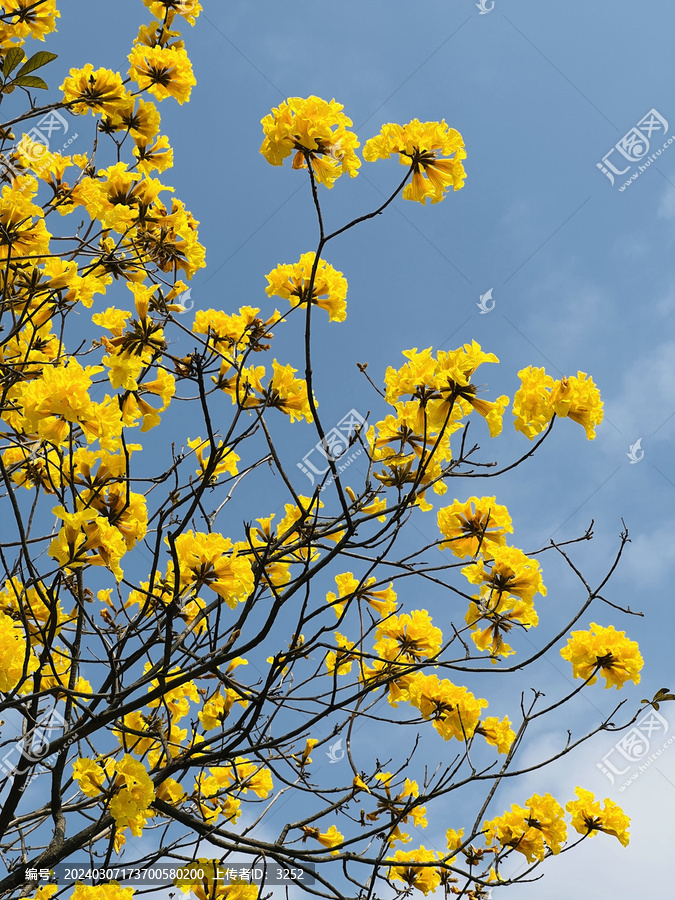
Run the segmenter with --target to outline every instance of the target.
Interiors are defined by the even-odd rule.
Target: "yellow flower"
[[[600,394],[592,379],[580,370],[577,376],[564,377],[561,381],[557,381],[552,391],[551,400],[554,412],[560,417],[568,417],[584,427],[588,440],[595,438],[595,427],[603,421],[603,404],[600,398]]]
[[[392,405],[405,396],[410,394],[419,405],[416,422],[412,419],[408,424],[412,429],[428,434],[438,434],[443,429],[450,433],[459,427],[457,423],[474,410],[486,419],[492,438],[501,432],[503,413],[509,398],[503,395],[495,401],[488,401],[478,397],[478,387],[471,380],[478,367],[484,363],[498,363],[498,358],[493,354],[484,352],[475,340],[454,351],[439,351],[435,360],[429,348],[419,352],[416,348],[402,353],[410,361],[397,370],[389,366],[385,376],[386,400]]]
[[[6,693],[12,690],[23,681],[24,665],[28,676],[39,668],[39,663],[25,638],[24,630],[20,622],[15,622],[5,613],[0,612],[0,692]],[[31,683],[26,680],[22,685],[19,693],[25,693],[31,689]]]
[[[265,136],[260,151],[271,165],[279,166],[295,150],[293,165],[295,169],[306,168],[310,160],[317,182],[331,188],[338,177],[346,172],[354,178],[361,164],[354,150],[359,144],[356,135],[346,129],[353,123],[342,111],[343,105],[333,100],[329,103],[313,95],[305,99],[296,97],[285,100],[267,116],[261,122]]]
[[[191,64],[185,49],[181,47],[150,47],[141,45],[134,47],[128,57],[130,63],[129,74],[132,80],[136,82],[141,90],[148,90],[160,101],[172,95],[181,104],[190,98],[191,89],[196,83]]]
[[[488,717],[477,724],[475,732],[484,736],[488,744],[495,746],[500,754],[504,754],[508,753],[515,738],[515,733],[511,727],[510,719],[506,717],[501,721],[496,717]]]
[[[430,614],[425,610],[415,610],[411,614],[393,615],[384,620],[376,629],[374,651],[383,659],[399,662],[418,662],[426,658],[433,658],[439,653],[443,642],[442,630],[432,625]]]
[[[312,758],[311,760],[310,754],[315,746],[319,743],[318,739],[308,738],[300,759],[300,765],[304,766],[312,763]]]
[[[140,836],[146,819],[151,815],[149,807],[155,797],[155,791],[151,779],[142,763],[132,758],[129,754],[125,754],[121,761],[109,761],[108,771],[116,774],[114,785],[118,788],[117,792],[110,802],[109,809],[118,827],[127,826],[135,836]]]
[[[87,63],[82,69],[73,68],[59,88],[64,94],[64,101],[72,104],[69,109],[76,114],[85,114],[90,111],[94,114],[101,111],[112,112],[119,103],[126,100],[126,94],[121,75],[109,69],[101,68],[94,71],[92,64]]]
[[[453,685],[448,679],[439,680],[436,675],[429,675],[419,672],[409,679],[407,690],[410,704],[419,710],[424,718],[432,720],[434,727],[445,741],[455,737],[459,742],[471,739],[479,722],[482,709],[488,706],[487,699],[477,699],[466,687]]]
[[[448,547],[457,557],[477,556],[479,552],[484,559],[492,558],[496,546],[503,546],[505,542],[505,535],[513,531],[510,515],[505,507],[496,503],[495,497],[486,497],[478,498],[474,496],[463,502],[455,500],[452,505],[438,511],[438,523],[439,529],[446,539],[441,544],[442,548]]]
[[[190,711],[189,701],[198,702],[199,696],[196,686],[193,681],[188,681],[174,688],[169,684],[161,698],[154,699],[147,704],[149,708],[156,708],[161,706],[162,710],[168,709],[171,718],[176,723],[186,716]],[[159,681],[154,679],[148,689],[150,691],[159,687]],[[176,676],[181,674],[178,667],[173,667],[168,674]],[[149,668],[150,664],[146,663],[145,670]]]
[[[84,758],[80,758],[73,763],[73,776],[82,792],[89,797],[96,797],[100,795],[104,789],[103,781],[105,777],[105,773],[103,768],[92,760]]]
[[[266,276],[268,283],[266,290],[267,296],[278,296],[289,301],[293,307],[306,308],[309,297],[309,289],[315,258],[315,252],[309,252],[302,255],[297,264],[281,264]],[[323,260],[320,259],[317,265],[310,302],[328,311],[330,321],[343,322],[346,318],[346,304],[347,282],[343,275]]]
[[[19,179],[16,179],[13,187],[3,186],[0,201],[0,259],[6,260],[10,254],[13,258],[24,256],[41,256],[49,254],[50,235],[44,222],[42,209],[31,202],[30,198],[20,188]]]
[[[306,383],[304,379],[297,379],[293,376],[298,371],[289,365],[280,365],[275,358],[272,363],[273,373],[266,389],[262,392],[267,406],[275,408],[290,416],[291,422],[304,418],[310,424],[313,420],[308,399]]]
[[[161,21],[167,16],[170,23],[176,13],[184,18],[193,26],[196,18],[202,10],[202,8],[198,0],[143,0],[144,4],[150,10],[151,14]]]
[[[247,558],[239,555],[231,540],[216,533],[194,533],[190,531],[176,538],[175,545],[180,567],[180,580],[181,586],[197,591],[203,586],[207,586],[225,600],[228,606],[234,609],[238,603],[243,602],[253,590],[254,580],[250,562]]]
[[[44,41],[45,34],[56,30],[55,18],[60,17],[60,13],[56,8],[56,0],[44,0],[38,4],[33,0],[4,0],[3,4],[6,23],[13,33],[22,37],[29,36]],[[8,18],[16,12],[16,20]]]
[[[628,846],[630,838],[628,828],[630,824],[630,819],[617,804],[608,798],[604,799],[604,810],[600,805],[599,801],[595,800],[593,793],[578,786],[575,790],[578,800],[566,803],[566,809],[572,816],[572,826],[580,834],[594,837],[597,830],[615,836],[624,847]]]
[[[344,837],[333,824],[326,832],[322,832],[317,828],[306,826],[301,827],[304,833],[303,841],[310,837],[314,838],[325,847],[330,849],[332,855],[338,855],[340,851],[331,848],[338,846],[344,841]]]
[[[544,859],[548,847],[552,854],[559,854],[567,835],[567,829],[564,819],[564,810],[549,793],[542,796],[535,794],[528,800],[525,808],[515,804],[503,815],[483,824],[482,830],[486,833],[486,841],[488,845],[498,842],[501,848],[511,847],[525,856],[529,863]]]
[[[411,851],[398,850],[393,856],[387,858],[386,862],[407,863],[407,865],[399,865],[393,866],[389,869],[388,878],[401,881],[409,888],[414,888],[425,894],[435,891],[440,883],[440,873],[438,868],[434,866],[418,865],[422,863],[429,863],[437,860],[437,856],[434,851],[428,850],[422,845],[419,849]]]
[[[223,694],[218,692],[212,696],[209,700],[205,701],[203,709],[197,714],[205,731],[211,730],[221,726],[228,715],[235,701],[246,708],[248,701],[241,696],[236,690],[230,688],[226,688]]]
[[[334,632],[336,641],[339,648],[337,652],[329,651],[326,657],[326,663],[328,674],[332,675],[336,673],[339,675],[350,673],[353,662],[359,660],[359,654],[352,652],[356,649],[357,645],[351,642],[343,635],[338,632]]]
[[[153,171],[161,172],[173,167],[173,151],[166,136],[161,136],[153,143],[143,138],[137,138],[133,152],[137,160],[137,168],[143,175],[148,175]]]
[[[603,405],[599,392],[592,379],[582,372],[575,376],[564,377],[556,382],[541,368],[527,367],[518,373],[522,383],[514,398],[513,411],[516,417],[515,428],[523,433],[531,440],[545,429],[555,413],[560,418],[568,417],[584,427],[589,440],[595,438],[595,428],[603,419]]]
[[[612,626],[604,627],[591,622],[589,631],[573,631],[566,647],[560,651],[562,657],[572,663],[574,677],[589,680],[589,684],[595,684],[598,670],[606,680],[606,689],[615,686],[619,690],[627,680],[631,680],[637,685],[640,681],[640,671],[644,663],[637,643],[626,638],[625,632],[619,632]]]
[[[156,791],[157,798],[163,800],[171,805],[176,806],[187,798],[187,793],[175,779],[171,778],[167,778],[161,782]]]
[[[544,430],[553,417],[554,412],[551,400],[551,392],[555,384],[554,379],[541,368],[528,366],[517,373],[521,381],[521,386],[515,394],[513,404],[513,413],[516,418],[515,425],[516,430],[524,434],[531,440]]]
[[[100,403],[93,402],[88,394],[93,375],[103,371],[102,367],[82,367],[77,360],[70,358],[56,366],[45,367],[40,377],[26,383],[18,383],[9,394],[21,410],[20,428],[27,433],[36,433],[43,439],[56,444],[65,444],[68,438],[70,424],[81,426],[88,444],[99,438],[102,448],[108,446],[120,435],[122,423],[117,402],[113,404],[108,396]]]
[[[366,161],[388,158],[397,153],[403,165],[412,166],[413,175],[411,184],[404,189],[403,198],[424,203],[429,196],[434,204],[441,201],[449,187],[458,190],[463,186],[466,175],[462,162],[466,157],[462,136],[454,129],[447,126],[444,120],[440,122],[423,122],[415,119],[405,125],[387,124],[382,127],[380,134],[368,140],[364,146],[363,155]]]
[[[393,582],[390,582],[389,587],[383,590],[373,590],[372,588],[377,582],[376,577],[370,577],[359,587],[360,581],[354,577],[352,573],[348,572],[335,576],[335,580],[340,593],[328,592],[326,596],[326,602],[332,606],[338,619],[342,615],[346,602],[353,597],[365,599],[383,618],[394,612],[397,605],[397,595],[393,588]]]
[[[216,456],[218,460],[211,474],[211,483],[215,483],[219,475],[226,473],[234,476],[238,473],[237,464],[240,460],[240,457],[228,447],[224,447],[221,440],[216,449]],[[210,445],[208,440],[202,441],[201,437],[187,440],[188,446],[195,450],[195,454],[199,464],[200,468],[196,470],[196,475],[203,475],[210,464],[210,456],[204,458],[203,454],[205,449]]]
[[[545,596],[547,592],[542,580],[540,566],[537,561],[528,557],[518,548],[503,546],[493,547],[493,558],[489,564],[482,558],[461,570],[471,584],[481,585],[481,593],[489,593],[491,602],[496,602],[500,594],[509,592],[529,604],[537,592]]]
[[[76,512],[68,513],[63,506],[57,506],[51,511],[65,523],[49,546],[49,555],[58,561],[60,566],[72,570],[88,565],[105,566],[113,573],[118,581],[122,580],[123,572],[119,564],[127,549],[127,545],[121,532],[96,510],[91,508],[80,509]]]
[[[503,640],[503,634],[506,634],[516,625],[527,629],[538,624],[538,616],[532,603],[523,601],[508,594],[499,594],[494,597],[487,594],[472,602],[465,618],[467,625],[472,626],[472,639],[479,650],[484,651],[489,650],[492,656],[492,662],[497,663],[497,656],[507,657],[516,652]]]
[[[63,612],[60,600],[56,599],[50,589],[38,581],[36,586],[27,588],[16,578],[6,580],[4,587],[0,592],[0,610],[25,627],[32,645],[49,643],[61,631],[63,624],[72,621],[75,616],[74,612],[69,616]]]
[[[155,104],[140,97],[129,97],[115,106],[112,110],[106,112],[102,121],[102,130],[109,132],[114,132],[126,129],[134,140],[149,142],[153,140],[160,130],[160,114]]]

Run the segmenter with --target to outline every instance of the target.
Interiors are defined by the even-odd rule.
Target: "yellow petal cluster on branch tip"
[[[515,418],[515,428],[531,440],[546,428],[554,415],[562,418],[568,417],[584,427],[588,440],[595,438],[595,427],[603,421],[603,406],[599,391],[590,377],[581,371],[575,376],[564,377],[556,382],[544,369],[530,366],[518,372],[521,384],[514,398],[513,411]]]
[[[194,532],[191,530],[176,537],[175,546],[179,567],[181,588],[198,591],[204,585],[220,596],[230,608],[234,609],[238,603],[244,602],[254,588],[254,578],[250,562],[247,557],[240,554],[245,545],[237,544],[217,533]]]
[[[56,0],[43,0],[39,4],[33,0],[3,0],[4,13],[8,18],[2,23],[5,39],[30,37],[44,42],[44,35],[56,30],[56,18],[60,18],[60,13],[56,7]]]
[[[404,190],[402,197],[425,204],[427,197],[435,204],[444,199],[446,191],[451,187],[456,191],[462,188],[467,174],[461,161],[466,158],[463,139],[459,132],[447,126],[444,120],[440,122],[423,122],[415,119],[405,125],[387,124],[382,127],[380,134],[368,140],[364,146],[363,155],[366,161],[385,159],[398,153],[401,164],[413,167],[412,181]]]
[[[146,90],[160,101],[170,96],[174,97],[180,104],[189,101],[192,88],[196,83],[189,58],[185,49],[177,46],[167,47],[149,47],[141,45],[134,47],[128,57],[130,63],[129,74],[132,80],[136,82],[140,90]]]
[[[507,533],[513,533],[511,518],[505,506],[497,504],[495,497],[485,497],[479,498],[474,496],[465,501],[456,500],[449,506],[440,509],[437,516],[439,529],[445,540],[441,543],[441,547],[450,549],[455,556],[462,558],[480,556],[485,559],[492,559],[496,548],[505,545]]]
[[[571,633],[567,646],[560,651],[562,657],[572,664],[574,677],[587,680],[590,685],[597,681],[597,672],[605,678],[605,687],[619,689],[630,679],[637,685],[640,681],[640,671],[644,664],[637,642],[629,640],[623,631],[619,632],[612,625],[604,627],[592,622],[588,631],[576,631]]]
[[[22,624],[15,621],[3,612],[0,612],[0,692],[9,692],[22,682],[19,692],[24,693],[31,690],[32,684],[32,679],[24,677],[24,666],[28,676],[39,668],[39,662],[26,638]]]
[[[524,855],[529,863],[544,859],[548,851],[555,855],[560,852],[567,836],[567,827],[564,817],[564,810],[550,793],[543,796],[535,794],[527,801],[526,808],[515,804],[503,815],[484,823],[482,829],[486,834],[486,842],[488,846],[497,843],[502,849],[511,848]]]
[[[440,884],[441,876],[437,867],[418,864],[438,861],[439,855],[434,851],[428,850],[422,845],[416,850],[408,851],[398,850],[393,855],[386,858],[387,862],[400,864],[391,866],[388,873],[388,879],[402,881],[409,889],[414,888],[424,894],[433,893]],[[408,865],[399,865],[406,862]]]
[[[333,824],[327,831],[321,832],[319,828],[315,828],[303,825],[304,839],[310,837],[315,839],[323,846],[331,850],[332,855],[338,855],[339,850],[332,849],[338,846],[344,841],[344,837],[337,829]]]
[[[575,790],[578,799],[567,804],[566,809],[572,816],[572,826],[580,834],[594,837],[596,832],[600,831],[617,838],[624,847],[628,846],[630,838],[628,829],[630,824],[630,819],[617,804],[608,798],[604,799],[604,807],[600,807],[600,802],[595,800],[593,793],[578,786]]]
[[[315,305],[329,312],[330,321],[343,322],[346,318],[346,304],[347,282],[343,275],[322,259],[318,262],[313,283],[311,277],[315,259],[315,252],[309,252],[302,255],[297,264],[280,264],[266,276],[268,283],[266,290],[267,296],[277,296],[289,301],[293,307],[306,308],[308,299]],[[310,284],[312,287],[310,299]]]
[[[328,102],[313,95],[306,99],[295,97],[285,100],[261,121],[265,137],[260,150],[270,164],[278,166],[295,151],[292,168],[307,168],[310,161],[317,182],[331,188],[340,174],[347,173],[352,177],[356,176],[361,163],[354,150],[360,145],[356,135],[348,130],[353,121],[342,112],[343,106],[334,100]]]
[[[375,609],[383,619],[395,611],[397,604],[397,595],[393,588],[393,581],[384,590],[372,590],[377,581],[376,577],[370,577],[359,587],[360,581],[355,578],[351,572],[347,572],[334,576],[339,593],[328,592],[326,596],[326,602],[332,606],[338,619],[342,614],[346,603],[354,597],[366,600],[374,610]]]

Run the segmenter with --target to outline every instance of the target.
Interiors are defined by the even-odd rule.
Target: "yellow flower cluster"
[[[624,847],[628,846],[630,838],[628,829],[630,824],[630,819],[617,804],[608,798],[604,799],[604,808],[601,808],[599,801],[595,800],[594,795],[590,791],[577,787],[575,791],[578,799],[566,804],[566,809],[572,816],[571,824],[579,834],[594,837],[596,832],[600,831],[616,837]]]
[[[44,0],[38,4],[33,0],[3,0],[3,19],[0,25],[0,49],[4,52],[12,46],[20,46],[27,37],[44,41],[44,35],[56,30],[56,18],[60,18],[60,13],[56,8],[56,0]]]
[[[384,472],[374,474],[383,484],[400,488],[407,483],[420,486],[419,506],[424,510],[432,509],[424,496],[424,486],[433,485],[435,493],[444,494],[448,486],[442,481],[443,463],[451,462],[450,436],[474,410],[486,420],[492,437],[501,432],[503,412],[509,401],[505,395],[492,402],[477,397],[477,388],[471,380],[475,372],[483,362],[498,362],[497,356],[482,351],[480,345],[474,341],[454,351],[439,351],[435,359],[430,348],[419,352],[416,348],[403,353],[409,360],[400,369],[388,368],[385,376],[386,400],[395,409],[395,415],[390,415],[369,429],[368,437],[374,461],[384,464]]]
[[[306,307],[308,301],[329,312],[330,321],[343,322],[346,318],[346,304],[347,282],[343,275],[323,260],[319,260],[312,280],[316,254],[309,252],[302,255],[298,263],[280,265],[266,276],[268,283],[266,293],[270,296],[277,296],[289,301],[293,307]]]
[[[143,764],[132,758],[128,753],[121,760],[107,759],[103,767],[92,759],[80,758],[73,764],[73,776],[82,792],[88,797],[96,798],[104,796],[109,797],[109,809],[119,829],[129,828],[134,836],[140,837],[148,818],[153,815],[149,808],[155,797],[155,788]],[[104,783],[106,776],[110,783],[107,788]]]
[[[588,439],[595,438],[595,427],[603,421],[603,404],[600,398],[600,394],[592,379],[580,370],[576,376],[565,377],[556,381],[550,376],[546,374],[544,369],[529,366],[518,373],[521,385],[514,398],[513,411],[516,418],[515,427],[531,440],[545,429],[555,414],[559,417],[568,417],[584,427]]]
[[[375,775],[375,779],[384,790],[384,795],[379,797],[376,809],[365,816],[366,820],[371,822],[378,821],[382,815],[390,816],[395,823],[385,838],[389,847],[394,847],[397,841],[409,843],[411,839],[410,835],[400,830],[400,825],[410,822],[417,828],[427,828],[426,809],[423,805],[410,808],[410,801],[419,797],[419,787],[416,781],[406,778],[401,790],[394,795],[392,791],[393,774],[388,772],[381,772]],[[367,787],[368,793],[372,793]]]
[[[310,163],[317,182],[331,188],[340,174],[347,173],[352,177],[356,176],[361,163],[354,150],[359,144],[356,134],[348,130],[353,122],[342,112],[343,106],[334,100],[328,102],[314,96],[305,99],[296,97],[286,99],[261,121],[265,136],[260,151],[271,165],[278,166],[294,151],[293,169],[307,168]]]
[[[20,622],[16,622],[3,612],[0,612],[0,692],[7,693],[20,685],[19,692],[24,694],[31,689],[31,682],[25,678],[39,668],[39,663],[26,639],[24,630]]]
[[[242,757],[237,757],[231,765],[209,768],[210,776],[202,774],[195,778],[194,795],[204,820],[209,824],[214,824],[222,814],[227,822],[235,822],[241,813],[239,796],[246,793],[250,790],[261,798],[267,797],[274,788],[270,770],[263,766],[259,766]]]
[[[426,849],[422,844],[417,850],[409,851],[398,850],[393,856],[387,857],[387,861],[399,863],[389,869],[388,876],[391,880],[402,881],[408,890],[415,888],[426,895],[435,891],[440,884],[441,876],[439,869],[435,866],[421,864],[436,862],[441,857],[436,852]],[[407,865],[400,865],[400,863],[407,863]]]
[[[484,823],[482,827],[488,847],[497,844],[499,850],[511,848],[524,855],[528,863],[543,860],[549,852],[554,855],[559,854],[567,837],[567,824],[564,817],[565,812],[560,804],[548,793],[543,796],[535,794],[528,800],[525,807],[515,804],[504,814]],[[623,846],[628,846],[630,818],[612,801],[606,798],[603,809],[590,791],[576,787],[577,799],[566,804],[565,810],[571,814],[571,825],[579,834],[592,837],[599,831],[615,836]]]
[[[490,560],[494,555],[494,549],[505,545],[506,534],[513,532],[512,521],[506,507],[496,503],[495,497],[485,497],[479,498],[474,496],[464,502],[456,500],[449,506],[439,510],[437,518],[439,529],[445,538],[440,547],[450,549],[456,557],[462,558],[479,556]]]
[[[556,800],[548,793],[543,796],[535,794],[528,800],[525,807],[514,804],[509,812],[483,824],[487,845],[497,843],[503,848],[510,847],[523,854],[529,863],[544,859],[548,848],[552,854],[558,854],[567,836],[567,828],[564,818],[564,810]]]
[[[589,685],[596,683],[598,671],[605,679],[605,688],[615,687],[619,690],[629,679],[638,684],[640,680],[640,672],[644,663],[637,643],[626,638],[625,632],[619,632],[612,626],[604,627],[592,622],[589,631],[573,631],[566,647],[561,650],[561,656],[572,664],[574,677],[588,680]]]
[[[491,560],[480,559],[461,570],[469,582],[480,586],[480,593],[476,595],[466,615],[466,623],[473,628],[471,636],[477,648],[482,651],[490,650],[494,663],[496,656],[506,657],[516,652],[503,640],[503,635],[509,632],[515,625],[527,628],[538,625],[538,616],[533,604],[534,594],[539,593],[544,597],[547,592],[542,580],[539,563],[517,548],[502,545],[494,547]]]
[[[366,600],[373,609],[383,618],[389,616],[396,610],[397,602],[397,595],[393,588],[393,583],[383,590],[373,590],[377,580],[374,576],[369,578],[359,587],[360,582],[350,572],[334,576],[338,590],[338,595],[334,592],[328,592],[325,599],[333,608],[338,618],[340,618],[347,603],[354,597]]]
[[[388,158],[399,153],[400,164],[412,167],[412,182],[404,189],[403,198],[425,203],[428,197],[434,203],[441,202],[450,186],[456,191],[463,186],[466,175],[462,162],[466,157],[462,136],[454,129],[447,126],[444,120],[440,122],[423,122],[415,119],[405,125],[387,124],[382,127],[380,134],[367,141],[363,150],[364,160],[371,161]]]

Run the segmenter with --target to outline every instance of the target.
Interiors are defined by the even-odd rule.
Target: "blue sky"
[[[163,176],[198,219],[208,264],[191,285],[195,307],[234,310],[245,304],[274,309],[264,293],[264,275],[280,262],[293,262],[317,243],[310,191],[301,172],[270,167],[260,154],[260,119],[287,96],[317,95],[343,103],[363,144],[384,123],[442,119],[462,133],[467,150],[465,187],[432,208],[399,200],[384,214],[332,242],[323,255],[350,281],[345,325],[318,324],[317,386],[324,423],[336,421],[353,407],[365,414],[374,401],[355,363],[367,361],[375,382],[410,348],[452,349],[474,338],[501,363],[484,367],[491,397],[517,390],[519,368],[542,364],[552,376],[590,372],[603,394],[606,418],[592,443],[574,423],[561,420],[535,460],[495,482],[457,483],[456,496],[494,492],[512,513],[518,543],[527,550],[581,534],[594,518],[596,539],[576,552],[584,571],[595,577],[607,568],[624,518],[632,540],[609,594],[612,602],[646,613],[639,619],[600,607],[586,618],[624,629],[639,642],[646,661],[641,687],[625,692],[631,707],[675,679],[664,635],[671,633],[675,475],[671,466],[675,416],[675,285],[670,264],[675,236],[675,142],[621,192],[619,188],[641,165],[614,153],[611,161],[629,169],[613,186],[596,165],[653,109],[668,125],[650,136],[649,156],[675,133],[673,34],[675,7],[665,0],[643,4],[498,0],[482,15],[473,0],[431,0],[421,8],[393,0],[282,3],[203,0],[204,13],[185,37],[198,81],[190,104],[161,103],[162,121],[175,152],[175,168]],[[505,806],[539,790],[571,798],[577,782],[622,804],[633,820],[631,845],[625,850],[604,835],[548,865],[544,881],[511,890],[514,897],[559,900],[583,892],[625,897],[629,888],[663,891],[669,875],[665,840],[675,791],[675,750],[666,751],[626,791],[610,783],[595,766],[616,741],[606,733],[544,775],[535,773],[502,793]],[[61,56],[49,71],[50,83],[84,62],[118,69],[147,11],[139,1],[116,0],[113,19],[110,4],[65,0],[58,32],[46,45]],[[376,207],[400,177],[398,162],[364,164],[358,177],[321,194],[329,229]],[[581,599],[569,576],[558,569],[539,608],[543,626],[530,636],[536,646]],[[482,458],[510,462],[530,446],[505,417],[504,435],[493,442],[481,431]],[[595,722],[615,699],[597,685],[573,708],[581,725]],[[560,657],[538,675],[545,690],[562,690],[569,673]],[[76,152],[85,152],[92,129],[91,118],[78,120]],[[415,519],[422,536],[435,537],[435,514]],[[482,315],[477,303],[491,289],[494,309]],[[290,336],[281,343],[291,362],[297,347]],[[541,734],[537,750],[551,746],[552,736]]]

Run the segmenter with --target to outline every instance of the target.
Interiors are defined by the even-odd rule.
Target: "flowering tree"
[[[611,725],[611,715],[590,733],[561,738],[559,752],[525,769],[520,760],[528,731],[602,677],[608,688],[639,681],[642,661],[637,645],[610,624],[570,631],[603,594],[628,538],[625,532],[600,584],[590,585],[573,562],[573,545],[593,533],[527,553],[512,543],[513,519],[495,496],[472,496],[461,479],[495,476],[527,461],[562,417],[581,425],[591,440],[603,415],[599,392],[585,372],[556,381],[539,368],[525,368],[512,407],[516,429],[529,441],[521,457],[495,470],[468,440],[469,421],[495,439],[511,399],[479,397],[475,373],[497,359],[474,341],[452,351],[406,350],[404,363],[369,381],[375,415],[352,410],[335,425],[322,419],[312,378],[317,358],[311,327],[317,315],[342,324],[347,316],[347,280],[322,257],[327,244],[385,210],[396,199],[436,203],[464,185],[464,140],[443,121],[387,124],[362,147],[364,161],[399,158],[405,175],[382,206],[328,233],[322,215],[323,192],[343,175],[358,176],[360,142],[339,102],[291,97],[263,119],[262,153],[269,164],[303,170],[317,213],[318,245],[268,274],[266,293],[282,308],[198,309],[188,325],[185,298],[189,280],[206,264],[193,216],[159,179],[173,159],[155,101],[188,101],[195,81],[178,26],[194,23],[201,9],[196,0],[143,0],[155,19],[140,28],[126,74],[91,65],[71,70],[56,101],[40,106],[33,94],[48,85],[33,73],[55,57],[44,50],[29,57],[24,46],[55,29],[55,0],[2,0],[0,34],[5,102],[28,101],[2,124],[3,182],[0,212],[2,275],[2,501],[4,578],[0,592],[0,707],[3,712],[0,832],[2,894],[34,895],[35,874],[76,858],[94,868],[162,866],[179,888],[200,898],[255,899],[260,888],[235,872],[220,880],[213,864],[245,859],[271,877],[276,867],[324,898],[435,891],[473,899],[530,877],[542,861],[602,832],[628,844],[628,817],[613,803],[578,787],[576,799],[535,794],[500,814],[494,797],[503,780],[542,767]],[[510,663],[509,635],[538,627],[535,597],[547,594],[538,557],[546,552],[563,560],[578,577],[584,599],[539,651]],[[496,674],[522,672],[549,652],[568,660],[579,687],[551,702],[537,692],[487,714],[484,684]],[[52,151],[28,125],[91,115],[97,119],[97,139],[89,152],[68,156]],[[36,896],[131,896],[123,878],[95,888],[50,876]],[[374,761],[356,752],[351,736],[363,723],[374,723],[393,750]],[[303,334],[304,359],[268,361],[275,333],[283,327]],[[444,630],[413,602],[432,587],[449,602]],[[407,525],[422,515],[439,529],[432,545],[413,546]],[[286,428],[297,422],[314,450],[299,463],[286,444]],[[270,469],[285,495],[276,514],[264,505]],[[445,840],[419,841],[431,817],[444,822]],[[361,479],[345,462],[357,452],[368,463]],[[322,744],[340,772],[313,763]],[[249,512],[244,523],[229,512],[240,496]],[[515,873],[514,853],[528,864]],[[171,416],[182,402],[190,415]]]

